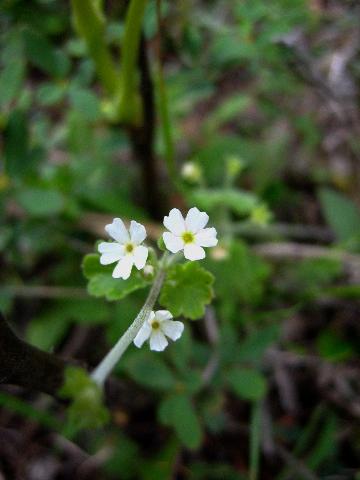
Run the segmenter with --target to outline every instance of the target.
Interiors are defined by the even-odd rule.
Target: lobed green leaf
[[[149,284],[148,280],[141,276],[141,274],[134,269],[129,279],[125,280],[112,278],[112,273],[114,266],[104,266],[99,263],[100,256],[97,254],[89,254],[84,257],[82,266],[85,277],[89,280],[88,285],[88,291],[90,295],[97,297],[104,297],[110,301],[119,300],[125,297],[131,293],[137,290],[145,287]]]
[[[169,271],[163,286],[159,301],[161,305],[169,309],[175,317],[182,315],[187,318],[194,320],[202,317],[205,312],[205,306],[210,303],[213,296],[213,291],[212,287],[214,280],[213,275],[195,262],[188,262],[188,263],[173,266]]]

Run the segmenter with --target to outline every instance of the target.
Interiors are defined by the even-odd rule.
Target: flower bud
[[[266,204],[262,203],[258,205],[252,210],[250,217],[250,221],[255,224],[259,226],[265,226],[269,224],[272,218],[272,215]]]
[[[154,276],[155,270],[154,272],[154,267],[151,265],[146,265],[143,270],[143,273],[145,277],[150,279]]]
[[[232,179],[234,179],[243,171],[245,167],[245,163],[240,157],[233,155],[232,156],[228,156],[226,159],[226,164],[227,172],[228,176]]]
[[[196,163],[191,161],[190,162],[186,162],[182,167],[181,172],[181,174],[184,179],[190,183],[192,183],[196,184],[200,182],[202,178],[202,170],[200,166]]]

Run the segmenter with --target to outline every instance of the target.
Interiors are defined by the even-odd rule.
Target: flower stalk
[[[159,269],[147,298],[143,306],[133,322],[111,350],[108,353],[96,368],[91,375],[92,379],[101,387],[126,350],[133,341],[142,326],[147,319],[151,312],[159,295],[165,277],[168,254],[165,252],[161,260]]]

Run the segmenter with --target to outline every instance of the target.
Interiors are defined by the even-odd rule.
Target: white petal
[[[166,347],[168,345],[168,341],[167,341],[165,336],[161,331],[157,330],[156,331],[152,331],[150,338],[150,349],[156,351],[163,351]]]
[[[134,343],[136,347],[141,348],[141,347],[145,341],[149,339],[150,336],[152,331],[151,327],[148,322],[145,322],[140,329],[136,336],[134,340]]]
[[[155,317],[155,312],[153,311],[151,311],[148,317],[147,321],[149,324],[150,325],[151,325],[153,320]]]
[[[203,248],[193,243],[189,244],[186,244],[184,248],[184,254],[185,258],[192,261],[197,260],[199,260],[205,258],[205,252]]]
[[[143,246],[137,246],[134,250],[133,255],[134,259],[134,263],[137,269],[139,270],[143,268],[145,266],[148,255],[148,248],[147,248]]]
[[[123,257],[123,253],[104,253],[106,254],[102,254],[100,258],[100,264],[103,265],[108,265],[113,263],[119,260]]]
[[[170,252],[175,253],[176,253],[181,250],[184,246],[184,242],[181,237],[177,236],[172,233],[168,232],[164,232],[163,235],[163,239],[166,247]]]
[[[100,257],[100,263],[103,265],[107,265],[119,260],[124,256],[124,250],[123,246],[116,242],[101,242],[98,247],[98,251],[103,254]]]
[[[168,320],[166,320],[161,323],[161,329],[165,335],[171,339],[171,340],[175,341],[180,338],[182,334],[184,329],[184,325],[182,322],[178,321]]]
[[[125,280],[128,279],[131,273],[132,267],[134,262],[133,261],[133,256],[131,255],[125,255],[118,263],[115,268],[112,274],[113,278],[121,278]]]
[[[146,232],[145,227],[141,224],[137,222],[132,220],[130,226],[130,235],[131,241],[137,245],[140,245],[145,239],[147,235]]]
[[[200,230],[204,228],[207,223],[209,219],[209,216],[204,212],[199,211],[198,208],[194,207],[189,210],[189,211],[185,219],[186,229],[192,232],[192,233],[196,233]]]
[[[129,235],[127,230],[123,222],[120,218],[114,218],[113,222],[112,223],[105,226],[105,229],[111,237],[120,243],[123,244],[129,241]]]
[[[172,314],[169,311],[165,310],[159,310],[155,312],[155,317],[160,323],[166,320],[169,320],[173,318]]]
[[[120,251],[120,248],[123,252],[123,246],[121,245],[117,242],[102,242],[98,245],[98,249],[99,253],[112,253]]]
[[[176,235],[181,235],[185,230],[185,224],[184,219],[181,213],[178,209],[174,208],[169,212],[169,216],[165,216],[163,222],[164,226],[171,232]]]
[[[215,228],[211,227],[213,228],[206,228],[201,230],[196,234],[195,235],[195,243],[200,246],[205,247],[212,247],[217,245],[218,241],[216,237],[217,233]]]

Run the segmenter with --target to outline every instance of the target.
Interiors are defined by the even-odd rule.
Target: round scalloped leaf
[[[163,306],[167,308],[175,317],[182,315],[187,318],[194,320],[202,317],[205,312],[205,306],[211,302],[213,295],[213,291],[212,287],[214,280],[213,275],[198,264],[194,262],[173,266],[169,271],[163,286],[159,302]]]

